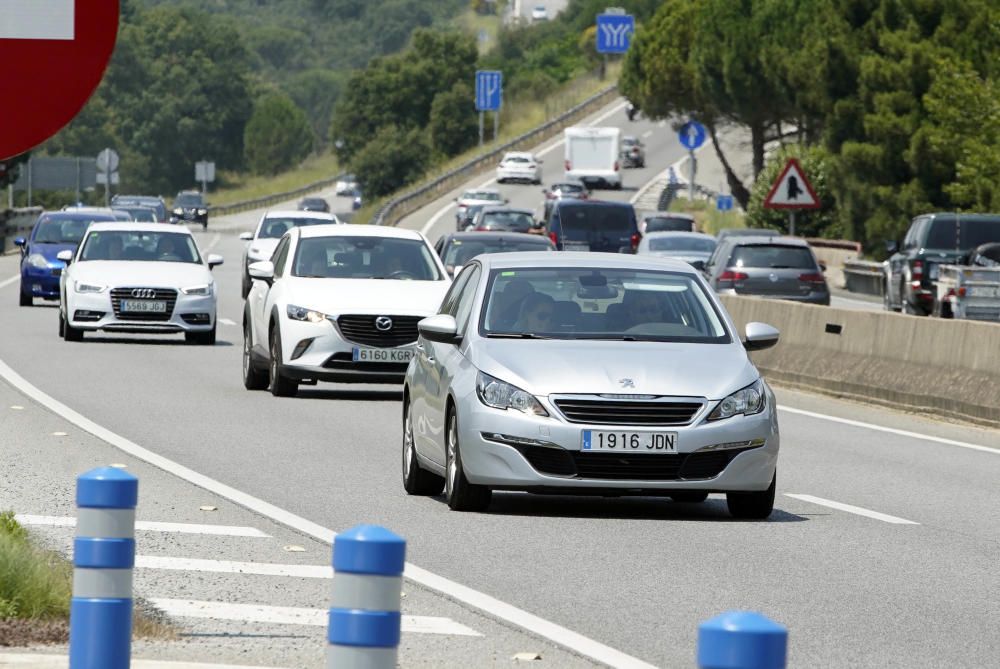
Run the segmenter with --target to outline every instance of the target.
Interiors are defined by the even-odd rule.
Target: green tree
[[[333,109],[343,90],[348,74],[327,69],[316,68],[300,72],[282,82],[282,89],[291,97],[293,101],[307,113],[315,137],[319,140],[319,146],[326,144],[322,139],[326,137],[331,121]]]
[[[259,100],[246,127],[244,142],[247,164],[255,173],[273,175],[296,164],[306,157],[313,148],[313,133],[305,114],[290,98],[280,93],[269,93]]]
[[[475,145],[478,139],[478,123],[474,103],[474,92],[472,86],[465,82],[458,82],[450,90],[439,93],[433,100],[429,125],[431,141],[435,151],[442,156],[448,157],[458,154]]]
[[[373,139],[357,152],[350,164],[367,197],[382,197],[418,179],[424,172],[429,164],[430,148],[419,129],[407,129],[392,125],[381,128],[374,136]]]

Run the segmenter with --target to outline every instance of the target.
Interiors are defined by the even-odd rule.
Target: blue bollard
[[[729,611],[704,622],[699,626],[698,637],[697,662],[700,669],[785,669],[787,650],[787,628],[758,613],[738,611]]]
[[[74,544],[74,574],[70,616],[70,669],[127,669],[130,665],[133,602],[132,597],[132,576],[135,552],[134,532],[138,487],[138,478],[118,468],[101,467],[80,475],[77,480],[77,526]]]
[[[401,628],[400,604],[405,556],[405,540],[387,529],[372,525],[359,525],[337,535],[334,540],[333,557],[334,577],[329,615],[327,669],[392,669],[396,668]]]

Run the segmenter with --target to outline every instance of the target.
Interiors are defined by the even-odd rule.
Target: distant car
[[[640,139],[633,136],[624,136],[621,141],[620,155],[623,167],[640,168],[645,167],[645,148]]]
[[[63,251],[75,251],[90,225],[95,222],[110,222],[116,220],[111,213],[69,210],[57,212],[43,212],[35,224],[28,238],[15,238],[13,243],[21,249],[19,306],[32,306],[34,298],[56,301],[59,297],[59,278],[66,265],[64,261],[57,259],[58,254]]]
[[[669,231],[674,232],[695,232],[695,220],[693,216],[688,214],[669,212],[656,212],[643,215],[639,222],[640,232],[644,234],[655,232]]]
[[[174,200],[170,223],[200,223],[206,230],[208,223],[208,205],[199,191],[180,191]]]
[[[550,238],[560,251],[594,251],[616,253],[635,253],[641,239],[634,209],[629,203],[566,199],[555,204],[547,225]]]
[[[563,181],[551,184],[548,188],[541,190],[545,197],[544,204],[544,219],[548,220],[553,204],[558,201],[564,198],[579,199],[588,199],[589,192],[585,185],[581,182],[569,182]]]
[[[750,295],[803,302],[821,305],[830,305],[830,293],[822,270],[812,250],[804,239],[788,237],[738,236],[721,241],[704,270],[710,284],[717,292],[741,295]]]
[[[122,207],[124,208],[136,206],[147,207],[154,209],[157,222],[168,222],[169,216],[167,206],[162,197],[157,196],[127,195],[119,194],[112,197],[110,203],[112,207]]]
[[[183,333],[189,343],[212,345],[216,340],[216,312],[217,296],[211,268],[224,262],[220,256],[212,255],[203,258],[190,230],[161,223],[115,223],[92,223],[75,253],[68,250],[60,251],[59,258],[69,263],[60,278],[59,334],[67,341],[82,341],[85,331],[97,331],[160,334]]]
[[[450,233],[440,239],[435,246],[435,250],[444,263],[449,275],[452,275],[474,257],[486,253],[502,253],[524,251],[555,251],[555,247],[549,239],[535,235],[501,232],[465,232],[463,233]]]
[[[483,207],[477,214],[472,222],[471,229],[477,231],[511,232],[524,233],[530,233],[536,226],[532,210],[503,207]]]
[[[248,269],[250,264],[271,259],[278,242],[288,230],[297,227],[341,223],[335,215],[329,213],[299,210],[295,211],[277,211],[267,211],[262,217],[253,233],[247,232],[241,234],[240,239],[248,243],[243,251],[241,293],[245,299],[251,288],[252,282]]]
[[[298,209],[301,211],[305,211],[324,212],[328,213],[331,211],[331,207],[326,199],[318,197],[305,197],[298,204]]]
[[[354,174],[345,174],[336,181],[335,186],[335,194],[338,196],[352,196],[355,191],[359,189],[359,184]]]
[[[544,21],[549,19],[546,7],[543,5],[538,5],[532,8],[531,15],[531,21]]]
[[[112,205],[112,210],[116,212],[123,212],[129,215],[130,219],[137,222],[162,222],[157,219],[157,213],[155,209],[143,206],[123,205]]]
[[[650,232],[644,235],[637,250],[637,254],[682,260],[692,265],[697,269],[702,269],[716,247],[716,239],[710,235],[694,232],[671,232]]]
[[[533,154],[525,152],[507,152],[496,169],[496,179],[498,183],[517,181],[540,184],[542,179],[541,160],[537,159]]]
[[[466,211],[469,207],[474,205],[497,206],[507,204],[507,200],[496,188],[485,188],[466,190],[456,201],[457,206],[456,217],[456,227],[458,231],[462,230],[463,219],[466,219]]]
[[[352,196],[352,211],[356,211],[360,209],[363,205],[363,195],[361,189],[354,189]]]

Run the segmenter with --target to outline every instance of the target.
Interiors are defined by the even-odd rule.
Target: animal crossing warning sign
[[[772,186],[763,204],[763,208],[776,209],[815,209],[820,208],[821,204],[812,186],[798,162],[795,158],[790,158],[777,179]]]

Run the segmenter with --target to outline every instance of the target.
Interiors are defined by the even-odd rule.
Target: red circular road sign
[[[5,101],[0,106],[0,160],[21,154],[49,139],[77,115],[99,84],[114,49],[119,23],[119,0],[57,0],[44,3],[23,0],[5,5],[5,17],[0,23],[0,60]]]

